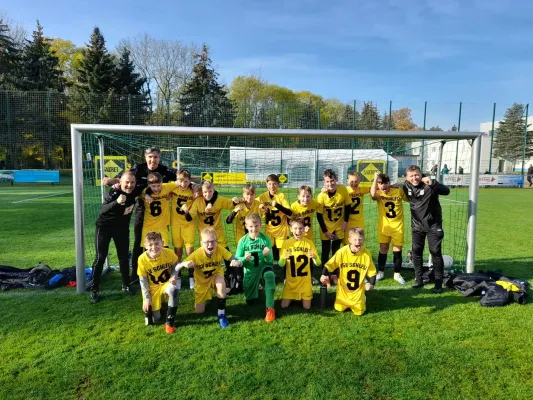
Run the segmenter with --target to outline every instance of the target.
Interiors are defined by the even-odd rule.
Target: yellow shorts
[[[282,299],[299,301],[300,300],[312,300],[313,296],[312,290],[307,290],[303,292],[298,292],[291,290],[286,290],[284,289],[282,293]]]
[[[144,240],[146,236],[149,232],[158,232],[161,234],[164,246],[167,247],[169,246],[169,239],[168,226],[167,226],[163,228],[143,228],[142,232],[142,236],[141,247],[144,247]]]
[[[343,244],[349,244],[349,240],[348,242],[349,237],[349,233],[350,229],[357,227],[363,228],[361,229],[365,230],[365,234],[366,233],[366,229],[364,223],[362,224],[358,224],[348,225],[346,229],[345,234],[343,241]]]
[[[355,305],[351,307],[350,307],[346,305],[335,302],[334,307],[335,310],[341,312],[345,311],[346,309],[350,308],[352,312],[356,315],[360,316],[364,314],[366,310],[366,304],[359,305]]]
[[[195,305],[198,304],[203,304],[212,299],[212,293],[216,290],[215,281],[215,277],[220,276],[222,277],[222,281],[224,281],[224,275],[220,273],[215,273],[209,279],[204,279],[201,283],[197,281],[197,282],[194,288],[194,301]]]
[[[166,282],[165,284],[159,285],[155,288],[154,289],[150,288],[150,292],[152,307],[152,311],[157,311],[161,309],[162,303],[162,297],[165,297],[165,301],[168,302],[168,297],[169,296],[164,293],[169,284],[170,286],[170,282]]]
[[[390,243],[394,246],[400,247],[404,245],[404,231],[402,230],[399,230],[395,231],[384,231],[386,232],[380,231],[378,234],[378,243]]]
[[[285,240],[287,240],[287,238],[283,237],[274,237],[268,234],[265,235],[270,239],[272,246],[273,247],[277,247],[275,248],[281,249],[283,245]]]
[[[194,224],[190,224],[192,225],[188,227],[182,227],[171,225],[172,243],[174,248],[181,248],[184,246],[187,248],[194,248],[195,238],[195,234],[196,232]]]
[[[342,225],[338,225],[338,227],[336,227],[334,231],[328,230],[328,232],[334,233],[337,239],[344,239],[345,235],[345,233],[342,229]],[[329,239],[321,229],[320,230],[320,239],[323,240],[329,240]]]

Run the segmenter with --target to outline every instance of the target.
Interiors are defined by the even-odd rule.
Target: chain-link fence
[[[0,169],[71,169],[70,138],[70,123],[81,123],[237,127],[287,129],[291,128],[332,130],[341,129],[391,130],[391,142],[404,146],[404,141],[394,140],[394,130],[451,130],[484,132],[481,161],[481,171],[495,173],[523,173],[532,162],[533,146],[533,128],[526,127],[515,135],[516,145],[505,158],[495,157],[497,147],[495,138],[500,121],[511,104],[429,103],[402,103],[366,101],[356,101],[345,103],[331,100],[315,103],[302,101],[289,103],[266,101],[218,101],[207,99],[194,100],[188,108],[178,104],[169,104],[165,107],[153,108],[145,97],[128,95],[104,94],[69,95],[51,92],[18,92],[0,91]],[[326,131],[320,143],[312,142],[320,148],[328,148],[334,143],[337,148],[381,148],[390,153],[400,153],[401,149],[387,148],[388,142],[365,143],[350,139],[331,142]],[[462,151],[468,152],[469,142],[459,143],[446,143],[444,151],[449,154],[448,164],[452,173],[458,171],[465,163]],[[286,148],[305,148],[309,145],[305,140],[288,138],[281,145]],[[428,143],[427,154],[423,152],[419,158],[424,170],[429,170],[434,163]],[[182,138],[183,145],[200,146],[202,141],[209,148],[209,137]],[[280,143],[269,143],[269,138],[265,138],[254,147],[274,147]],[[233,138],[228,145],[239,146],[239,138]],[[525,105],[523,118],[527,117],[529,107]]]

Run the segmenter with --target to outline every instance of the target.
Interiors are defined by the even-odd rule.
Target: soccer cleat
[[[189,286],[190,290],[193,290],[195,286],[195,282],[194,278],[189,278]]]
[[[90,299],[91,303],[95,304],[96,303],[99,301],[99,292],[95,291],[93,291],[92,293],[91,291]]]
[[[229,326],[229,322],[226,315],[225,314],[222,314],[218,315],[218,320],[221,327],[221,328],[225,328]]]
[[[167,320],[166,324],[165,325],[165,331],[167,334],[171,334],[175,333],[176,329],[175,324],[173,320]]]
[[[133,293],[129,285],[122,285],[122,289],[121,289],[124,293],[129,295],[133,295]]]
[[[394,273],[394,280],[401,284],[401,285],[405,285],[406,283],[406,282],[400,273]]]
[[[265,321],[268,322],[273,322],[275,319],[275,311],[273,307],[268,307],[266,310],[266,314]]]
[[[424,285],[424,283],[415,279],[413,282],[412,287],[414,289],[418,289],[423,287]]]
[[[380,281],[384,279],[385,276],[384,271],[378,271],[376,277],[376,281]]]

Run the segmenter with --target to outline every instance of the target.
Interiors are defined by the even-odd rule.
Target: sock
[[[265,291],[264,289],[266,300],[266,306],[267,308],[274,307],[274,303],[275,283],[275,276],[274,272],[269,270],[265,272],[263,276],[265,281]]]
[[[402,260],[402,252],[401,250],[399,251],[393,251],[394,273],[399,273],[401,272]]]
[[[380,271],[384,271],[387,257],[387,254],[382,254],[381,251],[378,255],[378,270]]]
[[[177,310],[177,306],[173,307],[168,306],[167,317],[167,322],[172,322],[174,321]]]
[[[145,312],[145,325],[153,325],[154,322],[153,319],[152,307],[150,306],[147,312]]]
[[[224,298],[217,298],[218,314],[219,315],[224,315],[225,313],[226,303],[226,299]]]

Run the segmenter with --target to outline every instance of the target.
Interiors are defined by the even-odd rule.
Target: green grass
[[[278,319],[272,325],[263,322],[264,308],[259,305],[248,308],[241,295],[228,298],[229,329],[222,330],[217,326],[215,304],[209,304],[206,317],[193,314],[192,292],[182,291],[178,313],[178,329],[175,335],[166,335],[162,326],[143,327],[140,295],[125,298],[120,292],[119,273],[112,273],[104,278],[102,303],[90,305],[86,295],[77,295],[73,289],[46,291],[13,291],[0,293],[2,312],[0,319],[0,399],[240,398],[245,399],[316,399],[333,398],[392,399],[526,399],[533,397],[533,324],[531,305],[513,305],[489,310],[478,305],[476,298],[465,298],[452,291],[436,297],[427,289],[416,291],[399,286],[389,278],[368,294],[366,315],[362,317],[315,308],[307,313],[297,306],[281,311],[277,302]],[[57,194],[71,189],[67,186],[4,186],[0,187],[0,264],[29,268],[41,260],[58,269],[75,264],[71,194]],[[476,269],[501,269],[507,274],[533,280],[530,211],[533,192],[519,189],[482,189],[480,193]],[[58,195],[19,203],[12,202],[54,194]],[[456,191],[459,201],[466,198],[466,191]],[[374,221],[369,208],[367,225]]]

